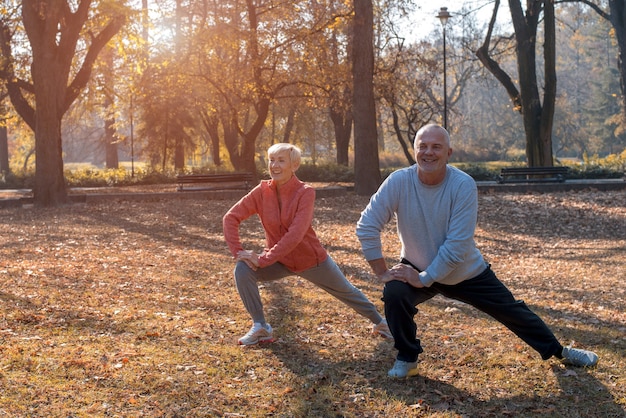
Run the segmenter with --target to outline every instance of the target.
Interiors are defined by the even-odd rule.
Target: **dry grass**
[[[626,417],[626,306],[624,284],[626,276],[626,193],[585,192],[541,195],[482,195],[477,242],[501,279],[545,319],[564,343],[587,347],[600,353],[600,363],[595,369],[568,368],[554,360],[543,362],[536,353],[494,321],[467,306],[436,298],[422,307],[417,321],[426,351],[420,359],[420,376],[398,382],[385,377],[396,353],[390,343],[370,337],[368,322],[306,282],[294,277],[267,285],[262,290],[268,316],[279,341],[264,347],[240,348],[235,341],[251,326],[230,277],[233,264],[221,236],[221,216],[233,201],[114,201],[101,204],[75,205],[46,211],[30,208],[0,210],[0,280],[0,416],[240,417],[409,417],[511,416]],[[353,227],[368,199],[351,195],[318,201],[315,228],[337,262],[352,280],[382,309],[379,286],[360,254]],[[247,221],[245,239],[257,249],[263,237],[258,221]],[[391,226],[384,236],[388,255],[394,258],[398,246]]]

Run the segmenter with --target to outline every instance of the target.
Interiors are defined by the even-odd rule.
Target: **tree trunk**
[[[541,114],[540,123],[539,141],[542,148],[541,156],[541,160],[536,162],[538,166],[553,166],[553,157],[552,136],[557,90],[556,59],[556,32],[554,2],[550,0],[546,0],[543,8],[544,40],[543,50],[544,54],[544,79],[543,106]]]
[[[8,116],[8,106],[4,104],[7,97],[7,95],[2,95],[0,98],[0,181],[6,179],[6,175],[10,173],[9,159],[8,142],[8,129],[6,123]]]
[[[33,47],[33,58],[31,70],[35,92],[35,153],[36,157],[35,184],[33,191],[35,206],[55,206],[67,202],[67,190],[63,170],[61,119],[64,112],[63,106],[65,99],[67,80],[67,74],[62,68],[55,55],[48,53],[46,49]]]
[[[175,142],[174,157],[174,162],[175,170],[179,171],[184,170],[185,166],[184,147],[184,141],[177,135]]]
[[[175,136],[174,159],[174,167],[176,171],[183,171],[185,167],[185,150],[183,137],[181,137],[182,127],[179,129],[172,130]],[[176,59],[182,59],[181,55],[182,47],[181,43],[183,38],[181,31],[181,22],[183,17],[182,0],[176,0],[175,13],[175,53]],[[174,112],[178,119],[179,112]],[[176,127],[179,128],[179,124],[177,119]]]
[[[373,88],[374,55],[373,46],[373,5],[371,0],[354,0],[354,30],[352,38],[353,46],[353,107],[354,129],[355,165],[355,193],[366,196],[375,193],[381,182],[379,163],[376,123],[376,112]]]
[[[9,161],[8,144],[8,131],[6,125],[2,124],[0,127],[0,178],[2,178],[6,175],[10,173]]]
[[[230,161],[235,170],[239,170],[242,168],[240,147],[236,116],[233,111],[233,115],[223,115],[222,119],[222,123],[224,134],[224,143],[228,153]]]
[[[268,116],[271,102],[270,98],[261,98],[258,102],[256,109],[257,111],[257,117],[250,130],[243,135],[244,142],[242,148],[242,170],[253,173],[256,181],[256,165],[255,161],[256,145],[256,140],[264,126]]]
[[[626,131],[626,60],[624,55],[626,54],[626,6],[624,0],[609,0],[609,5],[610,11],[609,20],[615,31],[615,35],[618,45],[618,63],[620,78],[620,83],[622,107],[622,130]]]
[[[214,164],[219,167],[222,163],[219,151],[220,151],[219,142],[219,117],[216,115],[212,116],[206,113],[202,113],[202,118],[203,124],[207,132],[209,139],[208,144],[210,149],[210,153]]]
[[[330,118],[333,123],[336,146],[336,161],[338,165],[349,166],[349,157],[348,152],[353,120],[351,112],[347,109],[334,109],[330,108]]]
[[[105,120],[104,134],[105,154],[105,165],[107,169],[118,169],[119,165],[118,150],[117,141],[115,137],[114,120],[111,116]]]
[[[114,101],[113,100],[114,95],[112,92],[114,83],[112,71],[114,67],[113,60],[113,56],[114,52],[112,48],[105,48],[102,53],[103,60],[106,64],[106,68],[103,73],[104,83],[104,108],[105,112],[104,131],[104,136],[103,141],[105,149],[105,167],[108,169],[119,169],[119,162],[117,142],[115,136],[115,118],[113,108]]]
[[[59,90],[64,90],[65,83],[62,81],[48,86],[49,79],[44,79],[39,82],[35,81],[37,87],[35,91],[36,103],[35,153],[36,157],[35,182],[33,192],[35,205],[45,207],[67,203],[67,190],[63,170],[61,126],[61,119],[57,116],[59,112],[57,94],[63,96],[62,92],[54,91]],[[33,79],[41,78],[36,73],[43,71],[42,67],[51,70],[52,65],[36,65],[33,56]],[[60,89],[56,87],[61,85],[64,89]]]
[[[289,110],[287,121],[285,125],[282,142],[285,143],[290,143],[291,141],[291,136],[295,123],[296,106],[292,106]]]
[[[526,155],[529,166],[536,166],[535,162],[541,159],[542,148],[539,140],[539,126],[541,115],[541,106],[537,84],[536,63],[536,55],[535,51],[538,15],[538,10],[525,17],[519,0],[509,0],[512,19],[515,29],[517,62],[520,88],[521,110],[526,138]]]
[[[400,127],[398,113],[395,107],[391,105],[391,110],[393,121],[394,130],[398,141],[401,147],[409,165],[412,165],[416,163],[413,152],[413,147],[409,147],[403,138],[402,131]]]

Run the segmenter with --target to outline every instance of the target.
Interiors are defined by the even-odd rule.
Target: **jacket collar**
[[[272,180],[271,179],[270,186],[271,188],[277,192],[280,190],[281,195],[282,194],[286,193],[288,194],[292,192],[299,187],[302,182],[298,179],[296,175],[294,174],[285,184],[281,185],[279,190],[276,183]]]

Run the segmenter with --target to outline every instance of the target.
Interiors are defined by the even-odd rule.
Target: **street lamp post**
[[[443,28],[443,89],[444,109],[443,122],[443,126],[446,130],[448,129],[447,112],[447,77],[446,70],[447,72],[446,63],[446,28],[448,20],[452,15],[448,12],[448,7],[441,7],[439,12],[437,16],[439,18]]]

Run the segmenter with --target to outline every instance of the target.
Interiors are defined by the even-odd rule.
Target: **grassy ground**
[[[370,336],[368,322],[296,276],[262,287],[268,319],[275,328],[277,342],[261,347],[241,348],[235,342],[251,325],[236,292],[231,275],[233,264],[221,236],[221,216],[234,201],[117,201],[44,210],[30,208],[0,209],[0,416],[92,417],[107,416],[130,417],[263,417],[476,417],[522,416],[626,417],[626,194],[591,192],[517,195],[481,195],[477,242],[499,277],[549,324],[563,343],[592,349],[601,356],[597,367],[590,369],[567,367],[555,360],[541,361],[539,356],[496,322],[464,305],[437,298],[423,305],[418,316],[419,332],[425,347],[418,377],[397,381],[385,376],[396,354],[391,343]],[[329,251],[353,283],[362,289],[382,311],[381,288],[360,254],[353,227],[368,199],[350,194],[345,197],[318,200],[315,228]],[[250,248],[261,248],[263,235],[257,220],[245,223],[244,239]],[[399,250],[392,226],[384,234],[385,249],[392,263]]]

